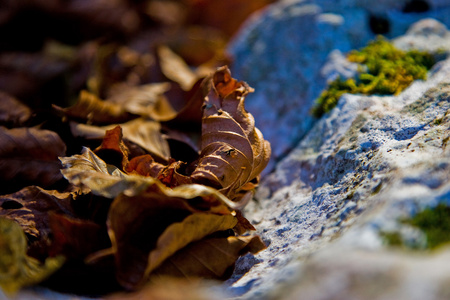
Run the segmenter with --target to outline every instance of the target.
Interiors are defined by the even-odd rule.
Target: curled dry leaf
[[[70,203],[73,197],[71,193],[60,193],[56,191],[45,190],[36,186],[29,186],[15,193],[7,195],[0,196],[0,216],[17,221],[22,227],[26,234],[36,239],[48,238],[50,231],[48,212],[52,211],[65,214],[70,216],[74,214]]]
[[[191,175],[194,182],[207,184],[218,188],[226,195],[233,199],[242,189],[246,189],[246,184],[252,181],[256,181],[260,173],[268,163],[271,152],[270,143],[264,139],[262,134],[255,126],[253,116],[245,110],[244,105],[245,96],[253,90],[246,83],[237,81],[232,78],[228,68],[222,66],[209,79],[212,83],[212,90],[205,101],[202,125],[202,149],[197,167]]]
[[[209,238],[192,243],[179,251],[174,255],[166,260],[163,264],[152,273],[153,276],[165,276],[184,277],[188,278],[197,277],[211,279],[225,279],[232,275],[237,258],[247,253],[251,253],[255,254],[260,251],[267,248],[259,236],[231,236],[226,238]]]
[[[0,217],[0,287],[4,292],[12,294],[18,291],[20,288],[38,283],[50,275],[60,267],[64,263],[64,258],[60,256],[52,258],[48,258],[42,263],[26,254],[27,250],[27,239],[20,225],[14,221]]]
[[[36,184],[44,186],[48,186],[61,179],[61,175],[60,171],[61,165],[57,157],[65,155],[66,147],[64,143],[56,133],[51,131],[32,128],[21,128],[7,129],[4,127],[0,127],[0,178],[3,182],[3,187],[6,187],[10,182],[13,186],[19,183],[25,186],[28,184]]]

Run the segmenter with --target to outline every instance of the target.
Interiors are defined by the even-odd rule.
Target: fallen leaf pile
[[[236,260],[247,253],[256,253],[266,247],[261,238],[253,233],[255,228],[240,212],[251,198],[270,157],[270,145],[255,126],[255,119],[244,107],[246,95],[254,90],[245,83],[234,79],[227,66],[215,67],[225,61],[216,47],[208,54],[199,50],[205,47],[177,40],[185,29],[181,24],[198,24],[203,12],[210,12],[216,1],[113,1],[108,14],[103,0],[80,6],[82,0],[70,0],[66,6],[60,6],[58,1],[36,1],[33,8],[54,18],[70,17],[62,26],[72,25],[79,29],[78,35],[65,40],[57,30],[40,43],[33,41],[26,45],[14,36],[6,36],[6,42],[0,45],[0,181],[0,287],[4,292],[13,293],[25,286],[40,284],[59,291],[96,296],[122,291],[146,290],[149,283],[170,277],[215,279],[222,280],[231,276]],[[22,20],[30,8],[26,1],[13,5],[7,1],[0,16],[0,32]],[[270,2],[254,0],[245,5],[248,13]],[[227,36],[236,30],[236,25],[216,25]],[[205,17],[208,24],[225,20]],[[198,27],[206,41],[205,27]],[[133,37],[124,43],[123,34]],[[105,35],[105,28],[111,31],[112,36]],[[89,31],[83,21],[94,27]],[[237,5],[238,1],[230,1],[228,5]],[[223,10],[232,9],[223,3]]]

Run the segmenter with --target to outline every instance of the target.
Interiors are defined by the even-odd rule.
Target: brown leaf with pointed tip
[[[95,95],[85,90],[82,90],[79,96],[78,102],[74,105],[67,108],[63,108],[53,105],[54,109],[70,119],[83,120],[90,124],[102,124],[121,123],[129,120],[133,118],[122,106],[114,103],[103,101]]]
[[[16,127],[23,125],[31,116],[32,112],[30,108],[15,98],[4,92],[0,91],[0,124]]]
[[[48,130],[43,130],[32,128],[21,128],[7,129],[4,127],[0,127],[0,179],[4,188],[8,187],[8,185],[21,187],[32,184],[36,184],[44,186],[49,186],[62,178],[60,171],[61,165],[58,160],[58,156],[65,155],[66,147],[64,143],[56,133]]]
[[[47,238],[50,232],[48,212],[52,211],[69,215],[74,215],[71,205],[71,201],[74,196],[70,193],[62,193],[52,190],[45,190],[36,186],[29,186],[15,193],[6,195],[0,196],[0,216],[17,221],[28,235],[38,239]]]
[[[122,140],[122,130],[119,125],[111,129],[106,131],[106,132],[101,145],[93,151],[101,158],[108,163],[116,166],[122,170],[128,163],[128,156],[129,150],[125,145]]]
[[[231,77],[231,73],[227,67],[221,67],[208,79],[212,84],[212,89],[205,101],[202,125],[202,149],[197,167],[191,175],[194,182],[206,184],[219,189],[231,199],[235,199],[240,190],[252,188],[258,181],[258,176],[268,163],[271,154],[270,143],[266,141],[260,131],[256,128],[253,116],[245,110],[244,104],[245,96],[254,90],[243,82],[239,82]]]
[[[165,261],[165,262],[151,274],[154,276],[168,276],[192,278],[199,277],[209,279],[217,279],[224,280],[231,276],[236,261],[238,257],[250,252],[254,254],[266,248],[259,236],[231,236],[227,238],[216,238],[204,239],[190,244]]]

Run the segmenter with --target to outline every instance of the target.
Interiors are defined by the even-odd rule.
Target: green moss
[[[409,220],[404,222],[406,223],[419,228],[426,234],[427,240],[427,248],[433,249],[445,243],[450,242],[450,207],[443,204],[439,204],[439,205],[433,208],[428,208],[419,213]]]
[[[403,246],[403,241],[401,236],[400,233],[396,232],[380,232],[380,235],[383,239],[386,244],[390,246],[394,246],[398,247]]]
[[[435,61],[432,55],[428,53],[415,50],[408,51],[406,52],[396,48],[386,40],[380,37],[376,40],[371,42],[364,48],[358,51],[354,50],[348,54],[348,60],[365,66],[359,73],[356,78],[342,79],[340,77],[330,83],[326,90],[324,90],[316,101],[316,105],[312,108],[312,113],[315,117],[319,117],[336,106],[339,99],[344,93],[360,94],[373,95],[371,94],[390,95],[394,95],[398,94],[411,84],[415,79],[426,79],[427,72],[433,65]]]

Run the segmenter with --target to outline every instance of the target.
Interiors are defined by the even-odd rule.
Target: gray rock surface
[[[245,213],[256,226],[264,240],[269,244],[268,249],[253,257],[248,256],[242,259],[241,269],[249,271],[241,278],[239,269],[231,282],[230,292],[238,299],[441,299],[450,292],[446,287],[450,274],[447,268],[435,268],[447,265],[450,249],[436,254],[418,254],[387,247],[382,237],[382,232],[398,232],[406,243],[423,245],[427,242],[421,232],[400,222],[401,218],[410,217],[428,207],[433,207],[440,203],[450,204],[450,58],[437,63],[430,72],[427,81],[416,81],[398,96],[380,96],[342,95],[337,107],[318,121],[293,151],[277,164],[275,171],[264,179],[255,198]],[[449,52],[447,36],[449,32],[441,23],[427,19],[413,25],[407,35],[393,41],[405,47],[407,40],[422,41],[429,50],[441,49],[442,55]],[[337,65],[343,60],[330,57]],[[342,66],[336,65],[334,69],[343,70]]]
[[[247,107],[255,116],[258,126],[269,141],[274,145],[273,158],[268,170],[272,170],[276,163],[295,147],[312,126],[316,120],[310,116],[309,112],[314,102],[330,78],[322,69],[332,51],[344,52],[362,47],[370,40],[374,39],[379,30],[384,28],[384,21],[387,25],[385,37],[393,38],[404,34],[412,23],[425,18],[433,18],[448,26],[450,25],[450,2],[441,0],[416,1],[406,0],[395,1],[385,0],[370,1],[366,0],[281,0],[264,10],[254,15],[241,30],[229,47],[229,52],[235,59],[232,67],[233,75],[247,82],[256,89],[255,93],[249,96],[246,102]],[[424,12],[404,12],[407,4],[412,2],[426,2],[428,10]]]

